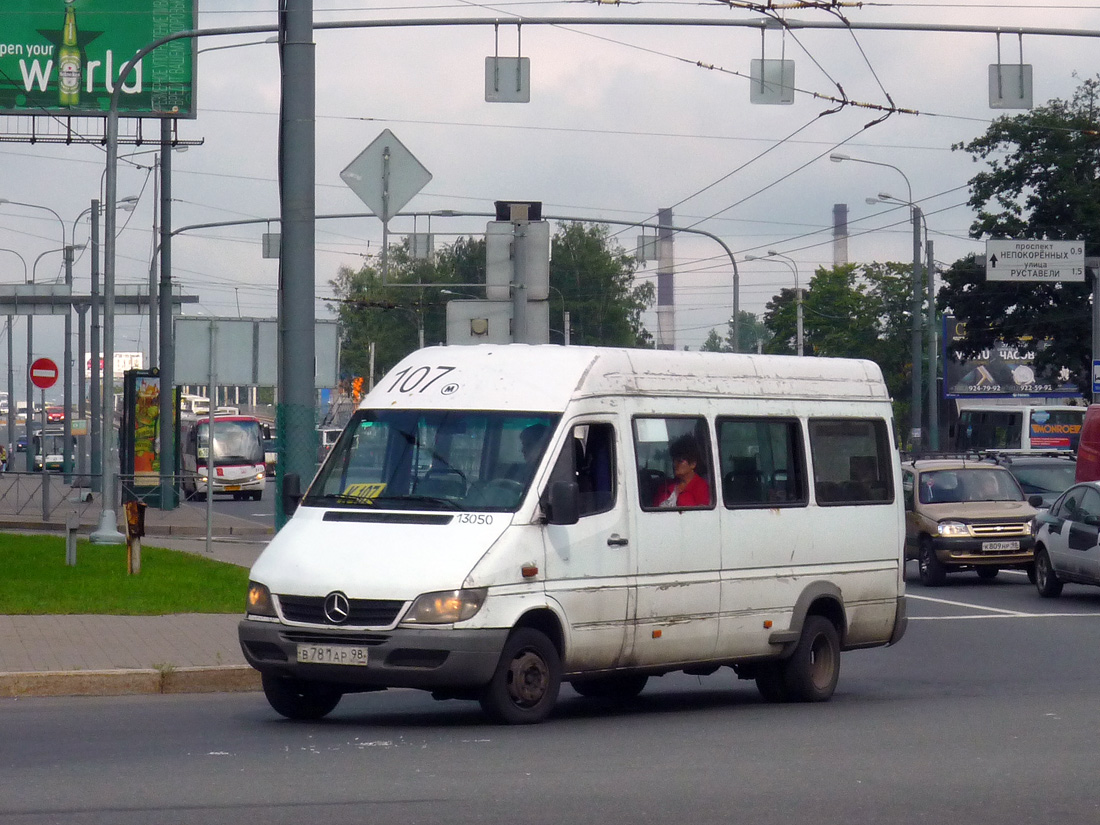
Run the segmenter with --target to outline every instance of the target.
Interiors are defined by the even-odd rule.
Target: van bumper
[[[402,628],[376,633],[335,632],[322,628],[307,628],[245,618],[238,625],[239,642],[247,662],[262,673],[344,685],[352,690],[403,687],[433,690],[474,688],[486,685],[494,673],[508,634],[508,629],[481,629],[477,630]],[[298,663],[297,648],[300,641],[315,645],[354,645],[368,648],[367,665],[358,666]]]

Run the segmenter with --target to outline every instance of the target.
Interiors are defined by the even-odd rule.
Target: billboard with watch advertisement
[[[962,359],[952,353],[951,345],[966,338],[966,323],[944,315],[943,345],[944,383],[944,397],[949,399],[1009,397],[1077,398],[1082,397],[1079,388],[1071,382],[1068,369],[1063,369],[1042,375],[1035,370],[1035,354],[1022,351],[1016,345],[1000,341],[974,358]]]
[[[163,36],[197,28],[197,0],[4,0],[0,5],[0,114],[104,116],[124,65],[141,49]],[[196,40],[184,38],[160,46],[137,63],[120,88],[119,112],[121,116],[187,118],[196,116],[194,101]]]

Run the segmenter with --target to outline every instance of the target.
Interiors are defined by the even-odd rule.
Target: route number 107
[[[387,392],[412,393],[422,393],[442,378],[457,368],[450,366],[422,366],[417,368],[407,368],[397,373]]]

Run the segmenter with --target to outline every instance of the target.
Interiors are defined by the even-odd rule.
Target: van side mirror
[[[300,476],[296,473],[288,473],[283,477],[282,486],[282,500],[284,513],[288,517],[292,515],[297,508],[302,497]]]
[[[554,481],[549,485],[548,494],[544,499],[548,523],[558,525],[570,525],[579,522],[579,485],[574,481]]]

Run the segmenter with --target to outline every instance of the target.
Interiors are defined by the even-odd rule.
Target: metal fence
[[[81,518],[99,510],[99,495],[93,493],[93,483],[99,480],[88,475],[15,472],[10,470],[0,474],[0,517],[47,521],[64,520],[74,512]]]

